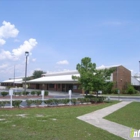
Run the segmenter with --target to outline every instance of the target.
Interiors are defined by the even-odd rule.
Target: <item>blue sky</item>
[[[72,0],[11,0],[1,0],[0,3],[0,70],[0,82],[14,76],[14,64],[16,77],[25,75],[25,51],[29,51],[30,53],[28,64],[28,75],[32,74],[34,70],[42,70],[48,72],[52,72],[76,69],[76,64],[80,62],[83,57],[89,57],[99,66],[106,65],[104,66],[116,65],[120,64],[131,70],[135,73],[139,72],[140,50],[140,1],[136,0]]]

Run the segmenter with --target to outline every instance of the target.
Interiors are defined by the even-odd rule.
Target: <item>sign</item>
[[[9,91],[9,95],[12,96],[13,94],[13,90],[11,88]]]
[[[44,96],[44,90],[42,90],[41,93],[42,96]]]
[[[118,94],[120,94],[120,90],[118,88]]]

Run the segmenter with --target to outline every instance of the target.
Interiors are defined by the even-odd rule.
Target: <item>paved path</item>
[[[116,135],[128,140],[130,139],[129,136],[130,136],[130,132],[131,128],[114,122],[109,121],[103,118],[104,117],[123,107],[131,103],[132,102],[128,102],[124,101],[122,102],[121,102],[117,104],[101,109],[88,114],[86,114],[82,116],[77,117],[77,118],[86,122],[100,128],[105,130]],[[140,140],[140,136],[139,138],[134,138],[130,140]]]

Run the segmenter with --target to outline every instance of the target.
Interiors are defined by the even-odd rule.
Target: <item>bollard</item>
[[[70,89],[69,91],[69,101],[70,99],[69,105],[71,105],[71,95],[72,93]]]
[[[44,107],[44,90],[41,91],[42,99],[42,104]]]
[[[10,100],[10,107],[12,108],[13,107],[12,104],[12,100],[13,90],[11,89],[9,90]]]

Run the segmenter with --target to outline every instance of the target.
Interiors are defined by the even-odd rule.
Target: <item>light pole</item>
[[[139,92],[140,90],[140,60],[139,63],[139,76],[138,74],[139,82]]]
[[[29,52],[26,51],[25,54],[26,58],[25,71],[25,84],[24,91],[26,95],[26,83],[27,71],[27,57],[29,56]]]

